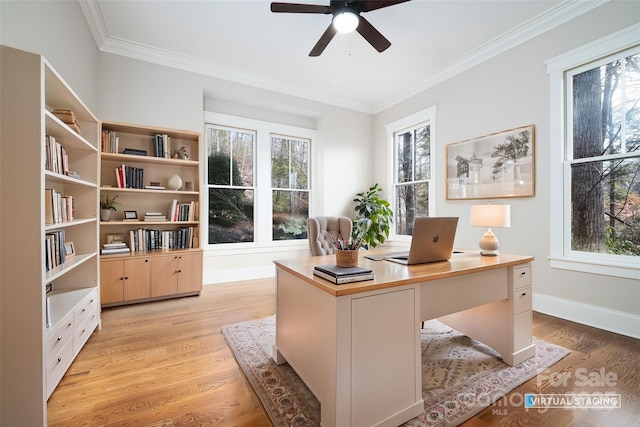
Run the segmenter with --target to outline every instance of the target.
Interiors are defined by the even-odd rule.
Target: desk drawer
[[[530,264],[518,266],[513,268],[513,283],[514,289],[519,289],[519,288],[531,286],[531,268]]]
[[[531,312],[525,312],[514,317],[514,350],[517,351],[525,347],[529,346],[532,342],[532,337],[531,333],[532,329],[532,316]]]
[[[524,312],[531,310],[532,297],[531,293],[531,286],[526,288],[522,288],[514,291],[514,316]]]

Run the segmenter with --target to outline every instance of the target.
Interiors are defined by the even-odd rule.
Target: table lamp
[[[480,254],[486,256],[494,256],[498,255],[499,241],[491,229],[491,227],[510,227],[510,205],[494,205],[489,204],[485,205],[474,205],[470,207],[470,225],[480,227],[488,227],[487,231],[483,234],[479,244],[481,250]]]

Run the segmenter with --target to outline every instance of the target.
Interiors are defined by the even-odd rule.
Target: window
[[[254,212],[255,202],[254,171],[254,159],[256,132],[213,125],[206,125],[207,149],[208,201],[209,213],[208,244],[247,242],[254,242]]]
[[[307,222],[311,198],[311,169],[312,149],[315,131],[272,123],[212,113],[205,113],[205,125],[207,169],[208,243],[210,248],[265,246],[307,239]]]
[[[412,235],[414,218],[433,215],[435,206],[434,161],[432,154],[434,145],[435,107],[423,111],[387,126],[387,131],[390,136],[392,151],[393,173],[392,186],[394,195],[392,205],[394,212],[395,236],[407,236]]]
[[[272,198],[273,240],[307,239],[307,221],[309,213],[309,155],[310,141],[306,139],[301,139],[276,135],[271,136],[271,168]]]
[[[605,264],[611,267],[597,272],[626,277],[638,277],[638,258],[640,254],[640,45],[614,49],[617,42],[628,44],[624,32],[611,38],[608,43],[599,43],[592,49],[582,49],[576,54],[582,57],[578,64],[567,64],[571,56],[562,57],[561,64],[548,63],[548,67],[554,67],[552,74],[552,102],[559,103],[552,114],[552,133],[561,138],[562,153],[552,150],[552,155],[559,156],[553,160],[558,166],[551,178],[563,183],[559,190],[552,191],[552,234],[559,231],[559,237],[552,237],[552,266],[590,271],[590,268],[578,264]],[[585,51],[592,55],[585,58]]]

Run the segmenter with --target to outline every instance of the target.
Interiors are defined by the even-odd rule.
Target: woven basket
[[[337,266],[342,267],[353,267],[358,265],[358,250],[336,250],[336,262]]]

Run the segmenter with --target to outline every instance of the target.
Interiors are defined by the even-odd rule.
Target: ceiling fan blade
[[[330,24],[318,41],[309,54],[309,56],[314,57],[320,56],[320,55],[325,49],[329,43],[333,38],[337,32],[332,23]]]
[[[366,12],[379,9],[390,6],[409,1],[410,0],[361,0],[360,3],[361,11]]]
[[[320,5],[301,4],[291,3],[287,3],[271,2],[271,12],[280,13],[300,13],[323,14],[331,14],[333,10],[330,6]]]
[[[358,27],[356,28],[357,32],[361,34],[378,52],[382,52],[391,46],[391,42],[388,40],[365,19],[364,17],[360,16],[359,19],[360,19]]]

